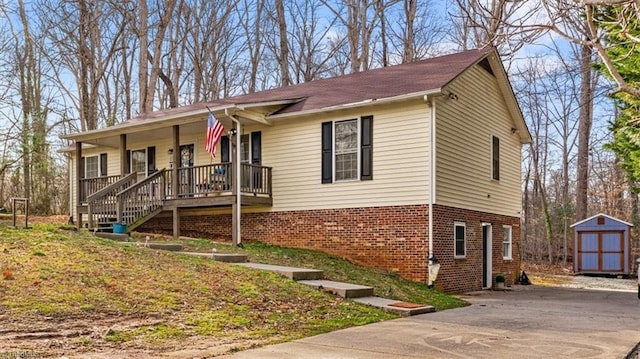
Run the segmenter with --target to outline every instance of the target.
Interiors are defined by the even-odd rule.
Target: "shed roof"
[[[572,228],[584,223],[585,223],[595,218],[600,217],[605,217],[609,219],[629,226],[633,226],[634,225],[630,223],[616,218],[603,213],[598,213],[600,214],[597,214],[582,220],[571,225],[570,228]]]

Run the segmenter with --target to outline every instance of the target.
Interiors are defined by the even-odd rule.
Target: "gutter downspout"
[[[439,266],[433,252],[433,205],[435,204],[436,168],[436,100],[435,96],[425,96],[425,102],[429,103],[430,99],[431,120],[430,133],[430,152],[429,187],[428,218],[428,271],[429,275],[428,284],[429,288],[433,288],[433,284],[437,276]]]
[[[235,226],[233,235],[232,236],[232,246],[242,246],[241,237],[241,177],[241,153],[240,149],[241,135],[240,131],[241,127],[240,121],[233,115],[229,113],[228,109],[225,109],[225,115],[233,121],[236,130],[235,141],[236,150],[235,153],[235,167],[234,186],[236,198],[235,209],[233,216],[236,220],[237,225]]]

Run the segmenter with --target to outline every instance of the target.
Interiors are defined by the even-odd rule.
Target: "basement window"
[[[454,257],[457,258],[462,258],[466,257],[466,227],[465,223],[461,222],[454,222],[454,244],[455,248]]]

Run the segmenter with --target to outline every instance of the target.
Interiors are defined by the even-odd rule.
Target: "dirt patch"
[[[573,275],[573,267],[570,263],[566,265],[558,264],[539,263],[523,262],[522,265],[522,269],[528,273],[538,273],[558,275]]]
[[[63,321],[31,319],[27,321],[13,322],[8,318],[0,316],[3,326],[0,330],[0,358],[9,357],[32,358],[130,358],[134,357],[141,359],[162,357],[179,358],[213,357],[270,343],[276,338],[261,340],[247,340],[231,336],[227,338],[197,337],[182,338],[178,340],[168,340],[154,345],[135,342],[121,343],[110,343],[107,338],[109,334],[115,331],[131,330],[161,325],[163,320],[155,318],[92,318],[88,319],[72,318]]]

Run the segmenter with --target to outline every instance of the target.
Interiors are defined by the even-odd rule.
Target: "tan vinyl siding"
[[[426,204],[428,200],[428,152],[429,108],[421,100],[408,103],[372,107],[368,110],[344,112],[320,118],[292,120],[278,123],[272,127],[263,127],[263,165],[273,167],[273,211],[361,207],[419,204]],[[359,180],[321,184],[321,123],[328,121],[336,121],[358,118],[373,114],[373,180],[367,181]]]
[[[262,131],[262,165],[272,167],[273,187],[273,207],[249,209],[247,211],[278,211],[424,204],[428,203],[428,189],[430,108],[421,100],[413,100],[394,104],[371,106],[366,110],[334,111],[329,116],[301,118],[277,121],[273,126],[243,126],[242,133],[246,134],[256,131]],[[321,123],[327,121],[339,121],[373,115],[373,180],[365,181],[358,180],[325,184],[321,184]],[[167,153],[172,146],[171,128],[167,128],[166,138],[150,141],[127,140],[127,146],[129,150],[144,149],[152,145],[156,147],[156,165],[158,169],[169,168],[170,157]],[[195,156],[195,165],[200,165],[220,162],[221,151],[218,147],[216,159],[212,161],[210,154],[205,151],[206,122],[203,121],[202,135],[181,136],[180,144],[194,144]],[[120,150],[111,148],[106,151],[99,149],[83,150],[83,156],[108,151],[109,175],[119,174],[120,162]],[[76,181],[73,177],[74,202]]]
[[[436,105],[436,167],[436,204],[511,216],[520,216],[521,206],[520,172],[521,160],[521,146],[518,135],[510,133],[514,125],[507,108],[496,79],[486,71],[478,66],[474,66],[452,83],[446,90],[458,96],[457,100],[446,97],[439,98]],[[492,180],[491,164],[492,136],[497,136],[500,141],[500,181]]]

